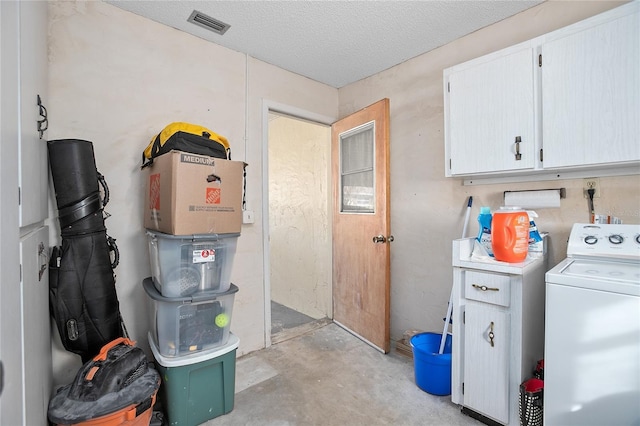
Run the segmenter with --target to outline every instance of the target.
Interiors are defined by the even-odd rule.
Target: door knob
[[[394,237],[392,235],[388,237],[388,238],[381,234],[373,237],[373,242],[376,243],[381,243],[390,242],[394,241]]]

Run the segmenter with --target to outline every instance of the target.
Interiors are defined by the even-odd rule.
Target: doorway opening
[[[331,139],[331,127],[278,112],[268,111],[268,240],[271,325],[271,343],[275,344],[327,324],[332,316],[331,283],[332,276],[331,247],[331,216],[330,211],[331,187],[330,183]]]

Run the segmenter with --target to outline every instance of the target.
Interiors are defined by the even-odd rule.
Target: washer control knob
[[[598,240],[597,237],[593,236],[594,235],[590,235],[584,238],[584,242],[589,245],[593,245],[593,244],[597,243]]]
[[[614,234],[609,236],[609,241],[613,244],[617,245],[622,243],[624,240],[624,239],[621,235],[617,234]]]
[[[636,243],[640,244],[640,234],[636,235],[635,239]]]

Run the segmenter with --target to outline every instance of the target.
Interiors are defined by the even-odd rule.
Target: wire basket
[[[523,426],[542,426],[543,422],[543,389],[544,383],[541,379],[533,378],[526,381],[520,385],[519,405],[520,425]]]

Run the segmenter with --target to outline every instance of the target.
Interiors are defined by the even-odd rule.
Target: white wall
[[[122,260],[116,270],[116,283],[122,314],[131,337],[146,349],[149,324],[144,291],[140,281],[150,274],[147,245],[142,224],[144,184],[140,170],[141,154],[151,138],[170,122],[184,121],[202,125],[230,139],[232,159],[247,161],[247,206],[255,212],[255,224],[243,226],[231,279],[240,289],[235,298],[231,330],[240,337],[239,355],[265,346],[262,231],[262,117],[263,99],[329,117],[337,117],[337,90],[179,31],[161,25],[105,3],[87,2],[50,2],[49,87],[49,139],[74,138],[90,140],[94,145],[97,167],[105,176],[111,191],[111,200],[106,209],[112,216],[106,222],[108,233],[117,240]],[[80,366],[79,357],[63,351],[58,338],[54,348],[54,384],[69,383]],[[51,236],[59,240],[59,230],[54,228]],[[57,227],[57,218],[51,223]]]
[[[392,338],[399,339],[405,329],[440,330],[451,285],[451,240],[460,236],[467,196],[474,195],[474,217],[481,205],[499,207],[503,190],[546,188],[550,183],[535,183],[463,186],[460,180],[444,178],[442,69],[536,36],[614,7],[615,2],[569,2],[549,1],[391,69],[338,90],[145,19],[101,2],[50,2],[49,87],[49,138],[84,138],[94,142],[98,167],[111,187],[110,218],[106,223],[110,235],[116,238],[122,257],[115,274],[122,313],[132,337],[145,347],[147,324],[146,298],[139,282],[150,274],[146,242],[142,229],[142,204],[144,189],[139,168],[141,152],[152,137],[171,121],[186,121],[204,125],[230,139],[234,159],[248,162],[247,207],[255,212],[255,224],[243,226],[231,278],[241,289],[236,295],[231,330],[241,338],[239,355],[262,348],[265,344],[262,207],[263,199],[263,115],[265,103],[275,102],[327,117],[343,117],[387,96],[391,102],[391,208],[393,236],[392,253],[391,314]],[[551,232],[551,265],[564,258],[570,224],[589,220],[581,179],[553,182],[568,189],[561,209],[540,210],[539,229]],[[601,178],[602,197],[596,200],[596,212],[617,215],[629,224],[640,221],[640,177]],[[54,355],[54,384],[68,383],[79,367],[79,358],[61,350],[58,342]],[[473,216],[469,234],[477,232]]]
[[[316,319],[330,316],[331,298],[331,237],[329,201],[331,194],[329,170],[331,147],[331,127],[279,115],[271,114],[269,124],[269,190],[269,222],[270,236],[269,241],[271,299],[277,302]]]
[[[441,331],[452,283],[451,240],[461,236],[467,199],[473,195],[473,208],[467,237],[478,233],[477,218],[480,206],[500,207],[504,190],[539,189],[566,187],[567,195],[560,209],[541,209],[537,223],[540,230],[550,232],[550,267],[565,257],[567,239],[572,223],[589,221],[589,211],[582,193],[582,180],[463,186],[461,180],[444,177],[444,138],[442,73],[445,68],[529,39],[596,14],[620,4],[613,2],[549,1],[373,76],[339,89],[340,118],[385,97],[390,98],[391,120],[391,203],[392,233],[396,239],[391,246],[391,339],[399,339],[405,330],[418,328],[429,331]],[[638,223],[640,219],[640,175],[629,177],[601,178],[602,197],[595,199],[596,213],[617,215],[626,223]]]

